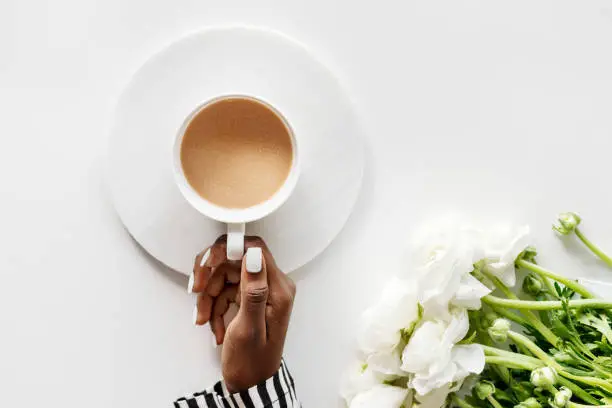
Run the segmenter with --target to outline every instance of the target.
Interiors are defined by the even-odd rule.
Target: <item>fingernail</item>
[[[213,333],[212,338],[212,340],[213,348],[217,348],[218,346],[216,339],[216,337]]]
[[[210,247],[205,253],[202,258],[200,263],[200,267],[204,267],[210,255]]]
[[[193,315],[192,317],[193,323],[196,327],[197,326],[198,310],[197,304],[196,304],[193,311]]]
[[[187,289],[189,294],[193,293],[194,279],[194,274],[193,271],[190,275],[188,283],[188,287]]]
[[[247,272],[254,273],[259,273],[262,268],[262,249],[258,247],[252,247],[247,250],[246,257],[246,268]]]

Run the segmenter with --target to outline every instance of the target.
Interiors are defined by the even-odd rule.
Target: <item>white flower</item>
[[[469,309],[470,310],[479,310],[481,307],[481,298],[489,294],[492,290],[486,286],[473,276],[470,274],[466,274],[461,277],[459,286],[457,289],[451,302],[452,305]]]
[[[381,351],[368,355],[366,359],[369,369],[383,375],[392,376],[404,376],[407,374],[401,370],[401,351],[398,346],[391,351]]]
[[[383,291],[381,299],[363,313],[362,328],[358,341],[361,350],[367,355],[378,354],[391,354],[400,342],[401,338],[400,330],[413,327],[419,317],[419,310],[417,296],[416,284],[393,277]]]
[[[371,370],[365,362],[357,361],[350,365],[343,375],[340,387],[340,394],[349,406],[353,399],[357,394],[365,392],[391,378],[391,377],[382,375]]]
[[[351,408],[400,408],[409,396],[409,390],[403,388],[386,385],[377,385],[369,390],[359,394],[353,399],[349,406]]]
[[[454,310],[450,322],[440,320],[426,321],[416,329],[402,354],[402,370],[413,374],[410,384],[420,395],[425,395],[435,389],[456,381],[460,381],[471,373],[480,373],[484,367],[484,353],[480,345],[456,345],[456,343],[465,337],[469,328],[469,322],[466,310]]]
[[[402,370],[411,373],[422,373],[429,372],[430,367],[435,365],[446,366],[447,362],[450,358],[450,350],[452,345],[446,345],[441,342],[447,325],[442,321],[426,321],[421,326],[416,329],[402,354]]]
[[[482,239],[482,245],[484,249],[484,256],[487,260],[487,266],[488,270],[499,278],[506,286],[513,287],[516,283],[516,276],[514,263],[519,254],[529,246],[530,242],[530,230],[528,226],[522,226],[520,227],[499,227],[483,234]]]
[[[415,401],[417,406],[422,406],[428,408],[438,408],[446,406],[446,399],[450,391],[450,383],[439,388],[433,390],[425,395],[415,395]]]
[[[439,367],[446,367],[450,358],[452,346],[466,335],[469,328],[469,320],[466,312],[456,312],[450,322],[439,320],[426,321],[419,327],[414,332],[402,354],[402,369],[407,372],[414,373],[420,373],[437,371]]]
[[[463,300],[471,304],[475,304],[473,297],[482,292],[482,287],[475,288],[475,293],[470,290],[474,286],[472,281],[464,279],[474,268],[475,256],[474,249],[474,236],[471,231],[453,226],[444,229],[436,230],[431,232],[420,240],[420,244],[414,249],[412,257],[413,269],[416,273],[420,291],[420,299],[425,311],[425,316],[443,317],[448,315],[448,306],[463,285],[461,295],[467,298]]]

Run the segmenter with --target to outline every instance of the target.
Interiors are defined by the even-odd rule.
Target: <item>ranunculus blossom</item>
[[[461,307],[471,310],[477,310],[481,308],[481,298],[491,293],[491,289],[486,286],[470,274],[466,274],[461,277],[459,285],[450,303],[454,306]]]
[[[480,373],[484,367],[484,353],[480,345],[456,345],[459,341],[465,337],[469,328],[469,321],[465,310],[454,310],[450,321],[438,320],[425,321],[416,329],[402,354],[402,370],[412,374],[410,384],[419,395],[425,395],[436,389],[453,382],[462,380],[471,373]]]
[[[364,312],[358,342],[362,361],[348,373],[342,385],[341,394],[351,408],[389,408],[405,406],[438,408],[445,406],[449,392],[455,392],[469,375],[481,373],[485,365],[484,352],[480,344],[459,344],[469,331],[468,311],[481,309],[481,298],[489,294],[491,289],[479,280],[481,275],[473,274],[475,267],[483,268],[509,286],[516,284],[515,259],[529,244],[529,227],[499,228],[485,231],[447,223],[445,227],[429,230],[419,238],[418,245],[414,245],[410,262],[400,276],[389,281],[380,299]],[[406,389],[396,385],[408,385]],[[414,391],[414,402],[410,398]]]
[[[440,408],[446,405],[446,400],[448,395],[450,391],[450,384],[447,384],[439,388],[433,390],[425,395],[416,395],[415,394],[413,408],[416,404],[416,407],[433,408]]]
[[[429,231],[420,238],[419,245],[414,246],[411,259],[412,265],[409,273],[416,275],[419,285],[419,298],[424,308],[425,315],[440,318],[448,318],[449,304],[473,310],[481,307],[480,299],[490,293],[490,289],[471,275],[475,263],[484,257],[485,251],[484,244],[485,240],[483,231],[479,230],[455,226],[449,226]]]
[[[379,353],[391,353],[401,340],[401,330],[412,327],[419,317],[419,311],[417,293],[417,287],[415,283],[396,278],[392,278],[386,286],[379,301],[363,312],[361,333],[358,339],[358,343],[362,352],[367,355]]]
[[[365,362],[360,361],[356,361],[345,371],[340,388],[340,394],[349,406],[355,396],[369,390],[391,378],[371,370]]]
[[[520,227],[501,227],[494,229],[488,231],[482,235],[482,244],[488,270],[500,279],[507,286],[512,287],[516,284],[515,261],[519,254],[525,250],[530,244],[530,230],[528,226],[522,226]]]
[[[402,407],[409,396],[409,390],[404,388],[396,387],[388,385],[377,385],[367,391],[359,394],[352,400],[349,406],[351,408],[398,408]]]

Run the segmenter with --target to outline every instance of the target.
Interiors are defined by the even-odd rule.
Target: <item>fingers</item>
[[[213,269],[211,277],[205,290],[208,294],[214,297],[219,296],[219,295],[227,284],[230,283],[237,284],[240,280],[240,264],[234,265],[228,263],[224,263]],[[230,276],[233,276],[234,281],[230,280]],[[236,278],[235,276],[239,276]]]
[[[189,280],[188,289],[189,294],[193,292],[198,293],[205,291],[214,298],[220,294],[226,282],[238,283],[240,274],[240,263],[228,261],[226,255],[226,245],[225,236],[221,236],[211,247],[199,254],[196,258],[194,266],[194,270]]]
[[[277,341],[283,343],[286,335],[296,293],[296,287],[293,281],[282,271],[278,268],[272,254],[262,239],[258,237],[248,237],[246,241],[246,247],[261,247],[264,260],[266,266],[269,289],[268,304],[266,314],[268,340],[273,342]]]
[[[226,258],[225,249],[226,245],[224,236],[222,236],[211,246],[196,256],[192,276],[190,276],[190,281],[188,289],[188,292],[192,292],[199,293],[206,289],[214,271],[216,267],[226,262]]]
[[[211,246],[197,255],[195,259],[192,273],[190,275],[187,289],[188,293],[198,293],[202,291],[205,286],[208,279],[208,272],[211,270],[206,266],[211,252]],[[203,270],[207,267],[206,271]]]
[[[222,344],[224,340],[226,329],[224,321],[224,315],[228,310],[231,303],[235,302],[238,286],[236,285],[232,285],[230,286],[226,286],[215,300],[214,303],[211,318],[211,329],[215,337],[217,346],[218,345]]]
[[[212,309],[215,297],[219,295],[223,289],[225,284],[225,280],[228,270],[225,266],[228,265],[226,257],[225,245],[225,237],[221,236],[213,245],[196,256],[193,272],[190,277],[188,285],[188,293],[199,293],[193,315],[193,322],[197,325],[205,325],[211,318]],[[233,269],[238,269],[235,265]]]
[[[193,321],[194,325],[203,325],[207,323],[210,319],[212,310],[213,300],[211,296],[204,292],[204,293],[199,294],[197,300],[193,316]]]
[[[267,277],[267,270],[261,247],[249,247],[243,259],[242,264],[240,289],[241,293],[241,302],[239,314],[240,321],[249,326],[247,330],[251,332],[260,340],[265,341],[266,337],[266,308],[269,291]]]

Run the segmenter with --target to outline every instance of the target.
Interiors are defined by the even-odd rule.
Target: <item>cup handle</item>
[[[245,223],[228,223],[227,226],[227,256],[228,260],[237,261],[242,260],[244,253],[244,245],[245,227]]]

